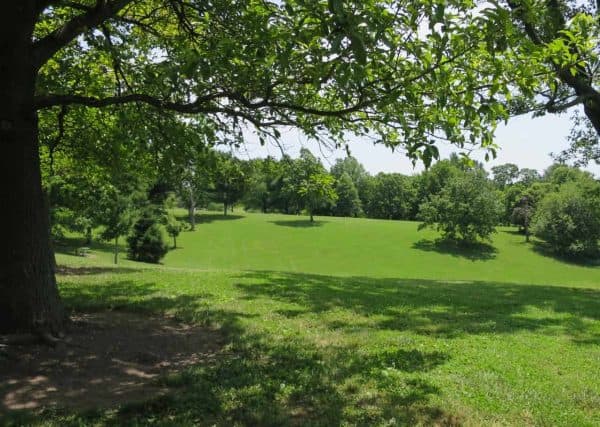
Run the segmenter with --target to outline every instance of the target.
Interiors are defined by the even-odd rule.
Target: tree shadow
[[[512,229],[508,230],[500,230],[500,232],[517,236],[522,236],[524,240],[525,239],[525,235],[524,231],[520,231],[517,229]]]
[[[436,253],[451,255],[455,257],[465,258],[474,261],[484,261],[494,259],[497,253],[497,249],[490,244],[479,242],[465,244],[457,242],[440,239],[433,240],[425,239],[421,239],[413,244],[411,248],[428,252],[438,252]]]
[[[242,215],[230,214],[226,215],[214,213],[196,213],[195,216],[195,221],[196,225],[203,224],[207,224],[220,221],[226,221],[239,220],[245,217]],[[183,221],[189,224],[189,215],[179,215],[177,220]]]
[[[552,250],[550,246],[546,242],[536,240],[532,242],[532,249],[540,255],[552,258],[557,261],[568,264],[586,267],[600,267],[600,258],[596,257],[590,257],[560,254]]]
[[[329,221],[316,220],[312,222],[308,219],[294,219],[292,220],[280,220],[268,221],[271,223],[280,226],[296,228],[302,228],[321,227]]]
[[[56,269],[56,273],[63,276],[80,276],[102,274],[127,274],[135,272],[140,271],[140,269],[129,267],[88,266],[79,266],[57,265]]]
[[[245,298],[250,300],[266,298],[298,305],[297,310],[279,314],[289,317],[301,316],[302,309],[308,313],[320,313],[337,310],[341,308],[355,313],[359,317],[350,324],[333,321],[327,325],[333,329],[373,328],[387,330],[407,330],[424,335],[454,338],[469,334],[498,333],[508,334],[523,330],[536,331],[541,333],[556,334],[558,329],[577,343],[595,342],[600,337],[591,322],[581,322],[575,326],[573,319],[589,319],[600,322],[600,290],[552,286],[524,285],[494,282],[449,282],[430,280],[392,279],[377,279],[361,277],[346,278],[320,275],[261,271],[243,273],[236,286],[245,293]],[[536,317],[526,314],[530,308],[556,312],[555,316]]]
[[[93,251],[95,250],[103,252],[108,252],[112,254],[114,250],[114,244],[110,242],[94,239],[88,244],[83,237],[64,237],[53,243],[53,248],[56,253],[67,255],[74,255],[78,256],[77,251],[79,248],[86,247]],[[120,238],[119,249],[120,256],[127,254],[127,246],[124,241]]]

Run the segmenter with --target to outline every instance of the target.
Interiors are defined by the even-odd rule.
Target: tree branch
[[[51,33],[33,44],[34,65],[39,68],[51,58],[54,54],[73,40],[87,29],[97,26],[109,18],[115,15],[126,6],[135,0],[97,0],[95,6],[87,11],[73,18],[64,25]]]

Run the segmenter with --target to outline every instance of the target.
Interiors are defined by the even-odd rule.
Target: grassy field
[[[600,425],[600,267],[573,263],[548,256],[541,245],[527,244],[511,229],[500,229],[491,244],[468,250],[436,243],[434,231],[417,231],[417,223],[322,217],[312,226],[303,217],[251,214],[223,216],[203,213],[195,232],[184,232],[177,241],[180,247],[167,255],[162,266],[150,266],[123,260],[118,268],[112,268],[110,247],[95,245],[90,258],[58,253],[58,265],[69,265],[76,274],[59,275],[60,289],[70,311],[119,310],[173,315],[182,320],[221,328],[228,342],[216,359],[159,381],[173,390],[169,395],[143,403],[81,413],[53,408],[39,413],[24,412],[10,415],[6,422],[57,425],[103,424],[116,425],[415,425]]]

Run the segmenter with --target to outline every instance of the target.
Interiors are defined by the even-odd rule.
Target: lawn
[[[226,341],[214,358],[157,380],[170,393],[141,402],[83,411],[61,408],[14,412],[3,418],[7,424],[78,425],[407,425],[600,425],[600,267],[551,258],[538,243],[528,244],[512,229],[500,229],[491,244],[469,249],[437,244],[434,231],[417,231],[417,223],[357,219],[321,218],[312,226],[303,217],[235,213],[227,218],[214,214],[201,214],[196,232],[184,232],[177,241],[180,247],[167,255],[162,266],[151,266],[124,260],[117,269],[111,265],[110,246],[93,244],[91,257],[83,258],[59,252],[58,264],[67,267],[58,278],[62,295],[72,313],[106,311],[163,314],[221,332]],[[72,252],[61,246],[57,251]]]

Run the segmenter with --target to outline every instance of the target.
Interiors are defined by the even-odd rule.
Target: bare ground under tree
[[[38,408],[52,406],[82,409],[114,406],[125,403],[146,400],[167,393],[167,388],[162,386],[156,378],[198,363],[208,363],[217,356],[225,342],[223,334],[216,329],[182,324],[171,319],[123,312],[108,311],[99,313],[75,315],[68,329],[68,338],[54,348],[44,345],[7,345],[5,336],[0,338],[0,360],[0,414],[13,410]]]

